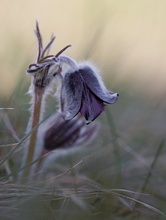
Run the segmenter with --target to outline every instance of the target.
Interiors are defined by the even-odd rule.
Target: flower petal
[[[66,109],[65,109],[68,115],[66,117],[67,120],[69,120],[75,117],[79,111],[81,106],[82,93],[83,89],[83,82],[81,78],[79,73],[76,71],[74,72],[67,72],[65,75],[64,79],[64,83],[63,87],[65,96],[66,105]]]
[[[98,97],[105,102],[110,104],[114,104],[117,101],[119,94],[115,93],[112,92],[107,90],[103,83],[101,79],[97,78],[96,74],[94,73],[93,69],[88,66],[82,67],[79,71],[84,80],[86,84],[93,93]]]
[[[68,121],[63,118],[63,115],[59,115],[59,120],[55,120],[50,127],[46,130],[44,138],[44,148],[49,151],[50,151],[61,148],[62,149],[69,148],[75,145],[78,140],[79,140],[81,131],[84,125],[84,122],[81,120],[77,118],[70,120],[68,120]]]
[[[99,116],[104,109],[104,105],[102,100],[95,95],[87,86],[88,85],[83,84],[84,88],[83,89],[83,93],[82,98],[81,107],[80,111],[83,116],[85,117],[86,121],[87,124],[91,122],[97,117]]]

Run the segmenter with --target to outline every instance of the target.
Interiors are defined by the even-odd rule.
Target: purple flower
[[[91,122],[95,119],[104,111],[105,103],[112,104],[113,104],[117,101],[119,94],[108,91],[94,69],[88,65],[83,65],[85,66],[80,66],[80,68],[79,69],[74,71],[72,70],[67,71],[64,77],[61,95],[62,101],[64,105],[64,110],[67,114],[65,119],[69,120],[75,117],[79,112],[85,117],[86,121],[87,124]]]
[[[90,140],[97,132],[98,128],[96,124],[93,124],[93,126],[87,127],[82,119],[82,117],[76,117],[71,120],[65,120],[63,114],[58,113],[56,116],[51,119],[52,122],[48,124],[46,129],[44,133],[44,149],[48,151],[50,151],[58,149],[65,149],[70,148],[75,146],[79,146]]]

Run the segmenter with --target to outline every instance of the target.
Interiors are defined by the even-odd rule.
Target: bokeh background
[[[53,49],[55,52],[59,49],[68,44],[72,44],[72,48],[69,49],[68,54],[78,59],[83,60],[87,58],[95,62],[102,70],[103,74],[107,77],[113,78],[112,84],[124,81],[130,84],[136,84],[132,87],[143,95],[157,98],[165,93],[165,80],[166,82],[165,71],[166,67],[165,60],[165,51],[166,47],[165,38],[166,33],[165,22],[166,17],[165,8],[165,1],[157,1],[153,0],[149,1],[117,1],[100,1],[96,0],[88,1],[75,0],[67,1],[64,0],[60,1],[20,1],[18,0],[14,2],[1,0],[0,17],[1,27],[0,31],[1,45],[0,49],[1,71],[1,77],[0,93],[1,97],[9,97],[14,89],[19,77],[24,74],[27,64],[35,58],[36,52],[36,41],[34,31],[36,18],[39,22],[46,43],[50,37],[50,33],[54,33],[57,37],[56,43]]]
[[[30,98],[27,93],[30,82],[30,78],[26,74],[26,70],[29,64],[35,61],[37,50],[37,42],[34,32],[36,19],[38,20],[43,37],[44,42],[47,43],[52,33],[57,36],[51,52],[55,53],[68,44],[73,46],[67,50],[66,54],[79,61],[89,60],[99,68],[104,81],[109,89],[120,93],[120,98],[116,105],[108,107],[106,112],[97,120],[102,126],[98,140],[98,148],[102,148],[99,155],[93,161],[97,166],[91,165],[92,161],[86,164],[82,171],[88,175],[99,180],[104,186],[139,191],[144,183],[149,172],[152,176],[148,183],[148,193],[153,196],[147,199],[147,203],[159,208],[162,212],[166,212],[166,201],[165,174],[166,170],[165,151],[164,146],[161,152],[156,156],[157,149],[164,143],[166,132],[166,104],[165,100],[166,90],[166,1],[162,0],[90,0],[39,0],[17,0],[13,1],[7,0],[0,0],[0,7],[0,108],[15,108],[5,111],[18,136],[24,135],[29,115],[28,111]],[[1,117],[1,145],[8,144],[14,141],[13,136],[8,132],[3,119]],[[48,112],[56,109],[53,96],[49,101]],[[157,158],[152,173],[150,168],[155,158]],[[161,215],[155,215],[154,219],[162,219]],[[95,163],[101,158],[101,164]],[[120,178],[117,185],[116,178]],[[117,145],[118,150],[113,149]]]

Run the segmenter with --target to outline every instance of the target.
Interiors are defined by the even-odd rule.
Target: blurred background
[[[101,74],[105,83],[110,90],[120,93],[119,101],[115,105],[107,107],[107,111],[97,120],[101,125],[105,132],[101,129],[97,147],[102,148],[100,156],[93,160],[95,163],[100,157],[102,165],[93,167],[91,162],[89,166],[96,171],[88,173],[89,168],[87,163],[83,170],[88,175],[97,179],[105,186],[117,188],[124,188],[130,190],[136,190],[140,189],[144,182],[156,155],[157,149],[165,142],[166,128],[165,122],[166,104],[165,99],[166,91],[166,1],[162,0],[101,0],[72,0],[68,1],[62,0],[31,0],[27,1],[17,0],[13,1],[7,0],[0,0],[0,108],[13,108],[15,109],[5,111],[18,136],[24,135],[29,115],[28,111],[30,98],[27,94],[30,83],[30,78],[26,74],[26,70],[29,64],[33,62],[36,58],[37,50],[37,42],[34,32],[36,19],[38,20],[44,43],[48,42],[52,33],[56,34],[56,39],[51,51],[54,54],[69,43],[73,46],[67,50],[66,54],[79,61],[89,60],[97,66],[101,70]],[[150,182],[149,191],[154,196],[152,204],[159,208],[164,212],[166,205],[165,174],[166,170],[165,153],[166,153],[164,146],[157,159]],[[6,124],[1,120],[1,144],[8,144],[14,141],[12,135],[7,132]],[[48,100],[49,105],[47,111],[50,112],[56,109],[54,98]],[[116,185],[117,181],[113,184],[120,163],[120,184]],[[118,152],[113,150],[118,143]],[[110,148],[110,155],[106,153]],[[116,144],[113,141],[116,135]]]
[[[39,22],[45,43],[49,40],[51,34],[54,33],[57,38],[52,51],[54,53],[67,44],[71,44],[72,46],[67,53],[71,56],[79,60],[89,59],[95,62],[101,69],[105,77],[112,77],[112,84],[119,83],[123,84],[127,83],[142,95],[148,96],[153,99],[160,97],[165,94],[165,84],[166,80],[165,73],[166,65],[165,61],[166,53],[166,29],[165,25],[166,15],[165,10],[166,4],[164,0],[157,1],[153,0],[145,1],[129,0],[125,1],[117,0],[103,0],[102,2],[97,0],[87,1],[80,0],[62,1],[51,0],[45,1],[22,1],[17,0],[14,2],[1,0],[0,5],[0,18],[1,26],[0,33],[1,45],[0,49],[1,71],[1,77],[0,94],[1,98],[9,97],[15,87],[19,77],[23,77],[27,66],[31,62],[35,59],[37,47],[34,32],[36,18]]]

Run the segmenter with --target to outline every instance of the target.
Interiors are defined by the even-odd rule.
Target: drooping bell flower
[[[73,71],[74,70],[68,70],[65,75],[63,80],[63,84],[61,94],[62,101],[64,105],[64,112],[66,112],[66,119],[69,120],[75,117],[79,112],[85,117],[86,121],[87,125],[88,124],[98,117],[104,110],[105,106],[105,103],[112,104],[113,104],[117,101],[119,94],[108,91],[102,81],[95,68],[89,65],[79,65],[77,70]]]

